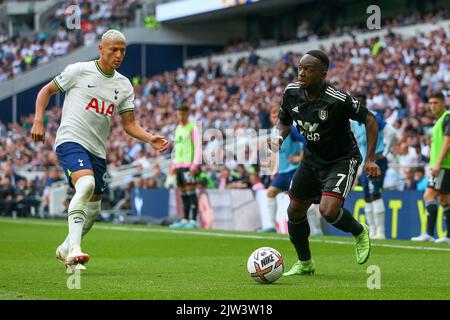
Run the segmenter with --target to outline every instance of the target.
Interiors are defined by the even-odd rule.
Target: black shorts
[[[436,190],[440,192],[440,193],[449,194],[450,192],[450,169],[441,169],[436,177],[429,176],[429,182],[428,187]]]
[[[292,180],[290,189],[288,193],[291,199],[302,202],[307,202],[311,201],[315,203],[319,203],[322,195],[330,196],[338,198],[344,201],[352,188],[355,179],[359,164],[357,160],[352,158],[352,159],[339,161],[327,168],[321,169],[314,168],[305,164],[303,161],[297,170]]]
[[[190,168],[177,168],[176,171],[176,178],[177,186],[179,187],[183,187],[187,185],[194,185],[195,183],[195,179],[192,175],[190,171]]]

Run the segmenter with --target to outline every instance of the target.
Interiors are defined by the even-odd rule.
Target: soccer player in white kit
[[[75,63],[67,66],[64,71],[41,89],[37,96],[35,117],[31,133],[34,141],[45,141],[45,129],[43,124],[44,112],[52,95],[59,91],[65,93],[61,122],[57,132],[55,146],[59,161],[64,170],[70,184],[76,191],[69,205],[68,214],[68,236],[56,251],[56,257],[64,262],[68,268],[85,269],[84,264],[88,262],[90,256],[81,251],[81,239],[92,227],[101,209],[101,197],[105,188],[106,160],[106,145],[110,130],[113,115],[120,115],[124,130],[132,137],[151,144],[157,151],[165,151],[169,142],[162,136],[149,134],[142,129],[135,119],[134,112],[134,92],[130,81],[115,70],[120,66],[125,56],[126,42],[124,35],[116,30],[109,30],[103,34],[99,45],[100,59],[94,61]]]

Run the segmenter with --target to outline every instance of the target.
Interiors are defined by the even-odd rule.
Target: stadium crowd
[[[355,35],[359,33],[364,33],[368,31],[367,26],[365,21],[357,24],[349,25],[334,26],[325,22],[322,15],[318,14],[303,19],[300,17],[296,30],[290,30],[285,33],[280,33],[278,39],[264,39],[257,41],[244,41],[240,39],[233,39],[227,44],[224,51],[228,53],[247,51],[252,49],[261,48],[285,44],[290,42],[315,41],[319,39],[323,39],[347,35]],[[402,26],[406,26],[420,23],[433,22],[450,18],[450,9],[444,7],[436,10],[436,12],[427,12],[422,14],[420,11],[410,12],[406,11],[398,14],[395,18],[383,18],[382,22],[383,28],[390,28]]]
[[[364,90],[367,94],[367,105],[369,109],[378,111],[395,130],[397,140],[388,156],[390,168],[386,174],[385,189],[404,190],[423,190],[426,186],[425,168],[430,146],[430,130],[434,121],[426,106],[427,98],[432,91],[443,91],[447,97],[446,105],[450,105],[450,30],[438,29],[428,34],[421,34],[409,39],[402,39],[401,35],[390,33],[384,38],[374,38],[363,42],[351,41],[333,45],[327,52],[331,62],[328,79],[339,88],[349,91]],[[142,79],[134,78],[136,117],[144,129],[172,138],[177,122],[175,110],[182,104],[187,104],[191,110],[191,119],[202,123],[203,129],[214,128],[221,130],[243,128],[266,129],[270,128],[269,111],[273,106],[279,106],[284,88],[288,83],[296,81],[297,73],[296,66],[301,53],[288,52],[269,66],[261,65],[256,53],[252,52],[249,56],[238,61],[235,65],[214,63],[210,58],[207,66],[188,67]],[[18,124],[0,124],[0,162],[13,174],[23,165],[30,170],[46,170],[46,174],[40,179],[18,184],[16,178],[12,179],[3,173],[0,185],[2,207],[16,205],[24,199],[22,194],[32,189],[36,198],[45,200],[45,189],[61,176],[56,157],[52,149],[61,113],[60,107],[55,106],[46,111],[46,142],[37,144],[31,140],[30,130],[34,115],[23,116]],[[141,168],[142,175],[128,185],[128,190],[135,185],[149,187],[174,186],[174,173],[172,168],[163,176],[151,162],[156,152],[127,136],[120,125],[120,117],[114,117],[107,158],[110,170],[126,164],[133,164]],[[227,163],[223,165],[203,165],[199,183],[207,179],[209,187],[222,188],[260,188],[270,183],[270,176],[259,176],[258,166]]]
[[[30,36],[22,36],[16,32],[12,37],[8,37],[8,29],[5,23],[0,23],[0,83],[35,67],[49,62],[58,57],[63,56],[81,46],[92,46],[106,30],[112,28],[121,30],[132,21],[135,10],[141,6],[142,0],[106,0],[102,1],[86,0],[64,0],[50,15],[48,21],[48,30],[52,30],[52,34],[48,32],[34,33]],[[315,22],[307,19],[300,19],[296,30],[288,33],[287,37],[282,34],[280,39],[266,39],[248,42],[237,39],[231,40],[229,44],[225,46],[224,52],[229,53],[243,51],[293,42],[311,41],[348,34],[367,32],[365,23],[352,25],[334,26],[324,23],[321,17],[316,17]],[[418,11],[401,13],[395,18],[383,20],[383,26],[388,27],[404,26],[424,22],[431,22],[450,18],[450,8],[442,8],[433,13],[429,12],[422,14]],[[80,27],[69,31],[66,22],[73,23],[73,16],[80,13]],[[74,11],[78,5],[79,11]]]
[[[8,30],[5,23],[0,23],[0,83],[35,67],[49,62],[68,53],[81,46],[92,46],[106,30],[112,28],[121,30],[132,21],[135,10],[141,5],[141,0],[107,0],[103,1],[81,0],[67,0],[62,2],[49,17],[47,31],[24,36],[16,32],[12,37],[8,37]],[[79,12],[81,18],[79,28],[70,29],[66,28],[66,19],[74,23],[73,17]]]

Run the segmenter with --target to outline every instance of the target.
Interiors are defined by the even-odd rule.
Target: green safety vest
[[[434,167],[435,164],[439,157],[444,144],[444,122],[447,115],[450,116],[450,112],[446,111],[438,120],[433,127],[432,131],[431,140],[430,163],[430,167]],[[450,153],[449,151],[441,164],[441,168],[450,169]]]
[[[194,122],[189,122],[186,126],[178,125],[175,131],[175,163],[193,163],[194,159],[195,150],[193,141],[191,137],[191,131],[194,126]]]

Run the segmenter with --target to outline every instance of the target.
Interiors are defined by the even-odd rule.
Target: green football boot
[[[302,261],[297,261],[289,271],[283,274],[283,276],[302,275],[313,275],[315,272],[315,265],[313,260],[311,258],[310,262],[304,263],[300,262]]]
[[[371,244],[369,234],[369,228],[366,224],[362,223],[363,228],[364,228],[363,232],[359,235],[355,237],[355,246],[356,260],[358,264],[364,264],[368,259],[370,254],[371,248]]]

